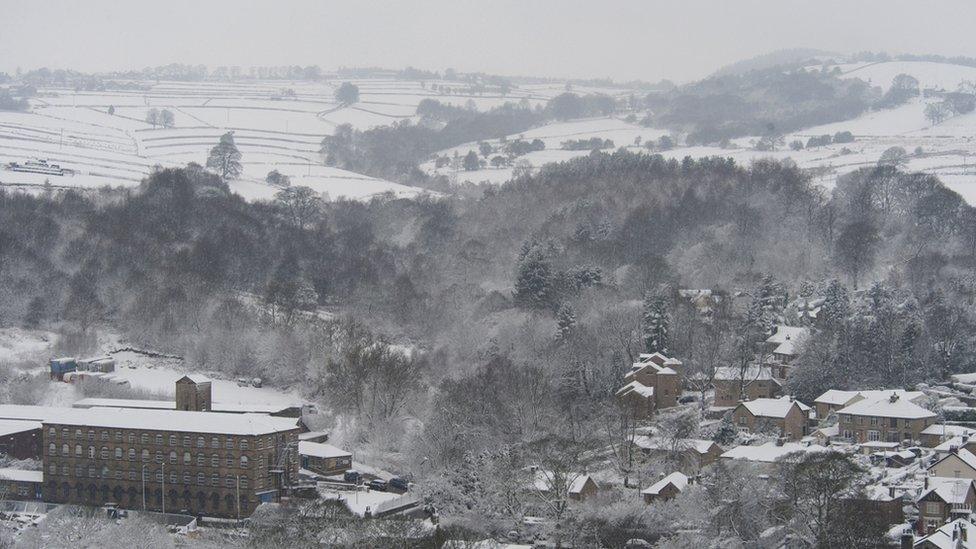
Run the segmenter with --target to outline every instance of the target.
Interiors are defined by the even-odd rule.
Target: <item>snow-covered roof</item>
[[[18,420],[0,420],[0,436],[6,436],[42,428],[40,421]]]
[[[893,399],[889,396],[881,398],[866,398],[839,410],[837,414],[846,414],[858,416],[868,416],[907,419],[918,419],[936,417],[936,414],[912,402],[906,398],[900,397]]]
[[[43,483],[43,471],[27,470],[8,468],[0,468],[0,480],[5,480],[21,482]]]
[[[168,410],[176,410],[175,401],[150,400],[138,399],[92,398],[85,398],[75,402],[72,407],[79,408],[122,408]],[[250,413],[275,413],[283,410],[289,406],[277,404],[230,403],[214,402],[211,406],[211,411],[217,412]]]
[[[970,487],[973,483],[972,479],[942,477],[929,477],[929,488],[921,493],[916,501],[920,500],[934,492],[937,496],[945,502],[951,504],[960,504],[965,503]]]
[[[672,447],[671,441],[647,436],[640,435],[635,437],[633,443],[640,448],[650,450],[670,450]],[[676,448],[679,450],[689,449],[701,454],[706,454],[716,444],[713,440],[699,439],[681,439],[677,444]]]
[[[813,434],[819,434],[825,437],[838,437],[840,433],[839,425],[835,424],[836,425],[821,428],[817,429]]]
[[[299,455],[326,458],[351,457],[353,455],[342,449],[329,444],[323,444],[320,442],[310,442],[306,440],[300,440],[298,443],[298,451]]]
[[[769,442],[764,444],[756,446],[738,446],[727,451],[721,455],[722,458],[757,462],[772,463],[786,455],[796,452],[821,452],[828,451],[826,447],[815,445],[805,445],[793,442],[788,442],[778,445],[774,442]]]
[[[299,440],[308,440],[308,439],[324,437],[328,438],[329,432],[325,431],[307,431],[309,432],[301,433],[298,435]]]
[[[683,364],[681,361],[673,357],[670,357],[659,352],[653,353],[641,353],[639,356],[640,363],[645,363],[649,361],[662,366],[676,365],[679,366]]]
[[[188,374],[176,381],[178,382],[183,379],[187,379],[192,382],[198,384],[211,383],[211,379],[204,375],[195,373],[193,374]]]
[[[955,456],[961,461],[975,471],[976,471],[976,455],[963,448],[959,448],[956,452],[948,454],[933,463],[929,468],[930,470],[938,464]]]
[[[31,419],[45,423],[89,427],[137,429],[235,435],[260,435],[297,429],[297,419],[271,416],[262,414],[207,412],[121,408],[92,408],[88,409],[9,405],[0,405],[0,418],[15,419]]]
[[[974,429],[958,425],[948,425],[937,423],[928,426],[920,432],[921,434],[926,435],[947,436],[945,435],[957,437],[964,435],[971,435],[976,434],[976,429]]]
[[[778,346],[772,351],[777,354],[790,355],[797,354],[799,345],[809,336],[809,329],[802,327],[781,326],[776,326],[776,331],[766,339],[766,343]]]
[[[642,490],[641,494],[658,495],[668,484],[672,485],[680,491],[684,490],[688,483],[688,477],[680,472],[675,472],[668,475],[646,489]]]
[[[677,371],[669,366],[680,366],[682,363],[676,359],[669,357],[660,353],[652,354],[641,354],[638,362],[633,363],[631,369],[624,375],[625,379],[629,379],[649,368],[658,374],[665,375],[677,375]]]
[[[747,384],[756,381],[778,381],[773,377],[772,369],[768,366],[761,366],[753,364],[743,369],[736,367],[726,366],[718,367],[715,371],[714,380],[731,381],[744,380]]]
[[[976,549],[976,525],[965,519],[957,519],[944,525],[915,542],[913,547],[929,546],[933,546],[939,549]]]
[[[815,403],[834,405],[845,405],[858,395],[863,397],[868,400],[884,398],[888,398],[893,394],[897,395],[902,399],[913,401],[925,394],[921,391],[907,391],[903,389],[872,390],[849,391],[832,389],[827,391],[815,399]]]
[[[552,487],[555,478],[552,472],[541,469],[535,469],[533,476],[533,484],[538,491],[543,492],[548,492]],[[565,479],[570,482],[568,493],[572,494],[580,494],[587,482],[591,477],[587,474],[573,473],[565,473]]]
[[[760,417],[785,418],[792,407],[795,405],[803,412],[810,411],[809,407],[787,396],[776,398],[761,398],[743,402],[739,405],[745,407],[753,416]]]
[[[968,440],[964,441],[962,436],[956,436],[948,439],[933,448],[934,451],[938,453],[943,453],[951,451],[954,448],[961,448],[967,444]]]
[[[638,381],[635,380],[622,387],[616,392],[616,396],[622,396],[631,393],[635,393],[647,399],[653,398],[654,394],[654,388],[644,385]]]

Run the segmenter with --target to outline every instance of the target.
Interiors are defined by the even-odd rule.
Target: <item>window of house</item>
[[[94,441],[95,439],[95,434],[94,430],[89,430],[88,433],[88,440],[90,441]]]
[[[116,447],[115,450],[115,459],[120,460],[123,458],[123,449],[120,447]]]
[[[84,468],[80,466],[76,466],[75,469],[75,476],[81,478],[84,474]]]
[[[216,449],[220,448],[220,442],[219,438],[215,437],[212,437],[211,442],[211,448],[215,448]]]
[[[880,435],[879,431],[875,430],[869,430],[868,433],[868,440],[871,441],[877,441],[880,439]]]
[[[69,445],[67,444],[62,444],[62,455],[67,456],[68,456],[70,452]]]
[[[160,463],[164,462],[164,457],[162,452],[160,451],[156,451],[155,456],[155,462]]]
[[[100,458],[106,461],[109,457],[109,450],[108,448],[103,446],[100,450]]]
[[[50,443],[49,446],[49,455],[54,456],[57,454],[57,447],[56,443]]]
[[[109,434],[107,430],[104,430],[100,431],[100,439],[103,441],[108,441],[109,439]]]
[[[184,465],[190,465],[192,461],[192,457],[190,452],[184,452],[183,461]]]
[[[233,488],[235,485],[235,480],[233,477],[229,476],[225,478],[225,487],[229,488]]]
[[[49,427],[49,437],[52,438],[56,438],[57,434],[57,430],[55,427],[51,427],[50,429]]]
[[[96,451],[94,446],[89,446],[88,449],[88,456],[90,459],[94,459],[96,454]]]
[[[169,445],[172,446],[176,446],[177,444],[177,437],[174,433],[169,436]]]
[[[128,479],[131,481],[133,481],[137,480],[137,475],[136,471],[132,470],[134,471],[129,471],[128,475]]]
[[[135,458],[136,454],[135,449],[131,448],[128,451],[128,459],[131,461],[135,460]]]
[[[205,447],[205,441],[204,437],[201,436],[197,438],[197,442],[196,447],[201,448]]]
[[[192,478],[189,472],[184,472],[183,475],[183,483],[186,484],[191,484],[192,480]]]
[[[876,417],[871,417],[870,420],[870,424],[874,426],[877,425],[878,425],[878,418]]]
[[[88,470],[88,474],[89,478],[95,478],[96,476],[96,469],[93,467],[89,467]]]
[[[142,433],[140,437],[141,444],[145,445],[149,443],[149,435],[146,433]]]
[[[178,481],[178,477],[176,473],[175,472],[171,472],[169,478],[169,482],[172,484],[176,484]]]
[[[115,473],[115,478],[118,480],[122,480],[124,475],[124,471],[122,470],[116,470]]]
[[[69,430],[66,428],[62,428],[61,434],[62,438],[66,439],[69,438]]]
[[[244,476],[240,476],[239,479],[240,484],[241,488],[247,488],[248,486],[248,477]]]
[[[206,478],[204,473],[201,472],[197,474],[197,484],[200,485],[205,485],[206,481]]]
[[[246,456],[241,456],[240,459],[240,467],[243,468],[247,468],[248,464],[248,457]]]
[[[233,455],[227,453],[226,457],[225,464],[227,468],[231,468],[234,467],[235,462],[234,457]]]
[[[129,432],[128,435],[128,442],[131,444],[135,443],[136,437],[134,432]]]
[[[215,486],[219,486],[220,482],[220,478],[218,474],[214,473],[211,477],[211,485],[217,487]]]
[[[941,514],[941,505],[937,502],[926,502],[925,504],[926,510],[926,514]]]
[[[53,475],[57,475],[58,470],[57,465],[52,463],[49,467],[49,474]]]
[[[79,439],[83,438],[83,433],[81,429],[76,429],[75,434],[75,438]]]
[[[116,443],[117,442],[122,442],[123,438],[123,433],[119,430],[114,431]]]
[[[225,448],[228,449],[233,449],[234,447],[234,440],[232,437],[228,437],[225,442]]]
[[[163,443],[163,435],[161,434],[156,434],[155,437],[155,444],[158,445],[162,445]]]
[[[177,454],[175,451],[171,451],[169,455],[169,460],[170,464],[176,464],[178,459]]]
[[[149,461],[150,457],[150,453],[148,449],[143,449],[142,452],[142,461],[146,462]]]
[[[240,443],[240,449],[244,451],[248,450],[248,440],[246,439],[242,439]]]
[[[215,468],[219,467],[219,457],[216,453],[211,456],[211,467]]]
[[[184,436],[182,440],[182,446],[187,447],[191,446],[191,440],[189,436]]]
[[[205,464],[205,455],[201,453],[198,453],[196,458],[196,462],[197,466],[204,466]]]

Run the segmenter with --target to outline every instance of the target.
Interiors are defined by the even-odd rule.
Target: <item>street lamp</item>
[[[162,509],[162,513],[166,514],[165,513],[165,461],[161,463],[161,487]]]

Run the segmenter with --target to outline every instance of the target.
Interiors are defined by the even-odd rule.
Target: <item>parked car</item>
[[[346,482],[358,484],[362,478],[361,474],[355,470],[349,470],[344,473],[343,480]]]
[[[383,491],[387,491],[387,481],[380,479],[375,479],[369,482],[369,488],[372,490]]]
[[[409,489],[409,482],[405,479],[399,477],[395,477],[389,480],[389,486],[395,489],[406,491]]]

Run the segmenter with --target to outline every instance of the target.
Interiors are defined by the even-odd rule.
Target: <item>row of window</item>
[[[59,494],[61,500],[69,500],[73,495],[79,500],[97,504],[113,501],[117,503],[128,503],[129,508],[140,508],[143,501],[142,492],[133,487],[124,490],[118,485],[110,490],[105,484],[99,488],[92,484],[86,486],[79,482],[73,489],[68,482],[62,482],[59,487],[55,482],[51,484],[49,489],[52,495]],[[222,499],[217,492],[212,492],[208,495],[200,491],[193,494],[187,488],[180,493],[175,490],[167,489],[166,496],[167,507],[180,506],[186,508],[193,508],[197,511],[208,509],[212,511],[225,511],[232,513],[237,511],[238,500],[231,494],[226,494]],[[161,508],[163,491],[147,486],[146,504],[156,509]],[[239,502],[240,509],[246,509],[248,505],[248,496],[242,492]]]
[[[175,433],[167,436],[160,434],[151,435],[147,433],[142,433],[138,435],[133,431],[128,431],[124,437],[122,430],[114,430],[114,437],[110,436],[109,430],[100,430],[97,434],[97,438],[103,441],[109,441],[112,437],[117,442],[123,442],[124,438],[131,444],[135,444],[137,440],[144,445],[154,444],[160,446],[168,442],[168,446],[177,446],[180,441],[183,447],[191,447],[195,443],[196,448],[204,448],[208,446],[207,437],[201,436],[192,437],[188,435],[183,435],[181,440]],[[247,438],[241,438],[239,443],[235,443],[235,437],[226,437],[222,444],[221,437],[211,436],[209,442],[209,447],[215,449],[223,448],[228,449],[233,449],[238,446],[244,451],[249,450],[249,443]],[[75,429],[74,434],[74,440],[96,440],[96,430],[87,430],[87,438],[83,429]],[[71,430],[67,428],[60,429],[61,439],[66,440],[71,439]],[[58,437],[58,429],[54,427],[49,427],[48,436],[51,441]],[[257,437],[257,449],[263,449],[265,441],[264,437]]]
[[[114,456],[117,461],[126,458],[130,461],[136,461],[139,455],[142,462],[148,462],[154,457],[147,448],[138,453],[134,448],[129,448],[126,454],[122,447],[115,447],[113,451],[104,446],[97,452],[95,446],[87,446],[87,458],[92,459],[99,458],[103,460],[107,460]],[[248,456],[240,456],[239,461],[231,454],[226,454],[223,461],[226,468],[232,468],[239,462],[240,468],[247,468],[249,463]],[[197,453],[195,460],[197,466],[206,466],[208,462],[207,456],[203,453]],[[219,467],[221,463],[221,457],[215,453],[210,455],[209,461],[210,467]],[[184,465],[192,465],[194,460],[192,454],[188,451],[183,452],[182,461]],[[74,447],[74,457],[79,458],[85,457],[84,447],[77,443]],[[61,447],[60,456],[65,457],[71,457],[71,447],[65,442]],[[163,463],[167,457],[163,451],[157,450],[154,455],[155,463]],[[168,456],[169,463],[174,465],[178,463],[179,457],[176,451],[169,451]],[[58,446],[54,443],[49,443],[48,456],[58,456]]]
[[[868,418],[868,425],[875,426],[884,425],[884,419],[874,416]],[[855,423],[854,416],[846,414],[844,414],[842,418],[842,422],[849,424]],[[889,418],[889,427],[897,428],[899,425],[899,418]],[[856,423],[858,425],[865,425],[865,418],[862,416],[857,416]],[[909,420],[905,419],[901,421],[904,426],[909,426]]]
[[[181,483],[187,485],[195,484],[202,486],[210,485],[216,487],[222,485],[228,488],[236,488],[239,478],[241,490],[249,487],[250,481],[247,476],[237,476],[231,475],[223,477],[215,473],[208,475],[201,472],[194,475],[187,471],[182,472],[172,471],[167,475],[166,482],[175,485]],[[97,478],[149,482],[162,483],[164,479],[162,471],[147,470],[143,479],[143,472],[139,470],[131,470],[127,471],[119,469],[115,470],[90,467],[76,466],[73,470],[74,476],[80,478]],[[72,469],[67,466],[58,467],[55,463],[48,466],[48,474],[54,476],[71,476]],[[256,487],[261,487],[263,483],[260,477],[256,480]]]

